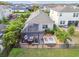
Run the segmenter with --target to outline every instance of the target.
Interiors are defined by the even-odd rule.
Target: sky
[[[7,1],[14,4],[16,4],[25,3],[30,4],[34,3],[43,4],[56,3],[79,3],[79,1],[69,1],[71,2],[67,1],[58,1],[54,0],[56,1]]]
[[[0,0],[1,1],[79,1],[79,0]]]
[[[18,3],[30,3],[28,4],[35,3],[47,3],[57,2],[61,3],[62,1],[65,2],[69,3],[69,1],[72,2],[77,3],[75,2],[79,3],[79,0],[0,0],[1,1],[8,1],[8,2],[16,4],[16,3],[20,4]],[[39,1],[41,2],[38,2]],[[48,2],[46,2],[46,1],[47,1]],[[53,2],[51,2],[51,1],[52,1]]]
[[[1,1],[79,1],[79,0],[0,0]]]

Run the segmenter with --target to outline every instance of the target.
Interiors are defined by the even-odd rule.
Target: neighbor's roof
[[[79,12],[79,7],[67,6],[63,6],[65,7],[58,6],[60,7],[51,8],[54,10],[60,12]]]
[[[0,5],[0,9],[8,9],[9,7],[8,6]]]
[[[11,7],[12,10],[28,10],[28,8],[24,7]]]
[[[0,31],[4,31],[4,30],[6,27],[6,25],[2,24],[0,24]]]

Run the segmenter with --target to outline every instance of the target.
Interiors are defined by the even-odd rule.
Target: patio
[[[58,40],[57,39],[55,35],[52,36],[49,34],[45,35],[44,35],[42,40],[38,40],[40,41],[38,43],[32,42],[31,44],[25,43],[27,42],[24,43],[20,42],[20,47],[23,48],[60,48],[62,44],[63,46],[63,43]],[[53,39],[49,39],[52,37],[53,37]]]

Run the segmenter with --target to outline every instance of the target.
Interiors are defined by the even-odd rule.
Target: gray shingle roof
[[[33,12],[27,20],[26,23],[31,22],[32,23],[36,23],[40,24],[45,23],[52,23],[53,22],[51,18],[50,20],[50,17],[42,11],[40,10],[35,11],[37,12]]]
[[[56,7],[52,9],[59,12],[79,12],[79,7],[74,8],[73,6],[63,6],[65,7],[59,7],[58,8]]]

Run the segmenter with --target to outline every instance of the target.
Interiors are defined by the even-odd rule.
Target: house
[[[0,20],[2,20],[4,16],[5,18],[8,17],[12,12],[10,10],[10,8],[8,6],[0,5]]]
[[[25,6],[20,6],[16,5],[18,6],[12,6],[10,7],[12,12],[18,12],[16,11],[20,12],[24,12],[29,10],[29,7],[28,6],[24,7]]]
[[[54,19],[54,21],[57,26],[61,26],[66,27],[72,24],[76,25],[74,26],[79,26],[79,8],[74,6],[67,6],[63,5],[65,6],[58,6],[50,9],[50,17],[53,21]]]
[[[29,40],[32,39],[34,37],[35,39],[38,39],[35,41],[34,42],[38,42],[41,43],[41,39],[43,38],[43,35],[44,33],[43,33],[46,29],[53,29],[53,24],[55,23],[50,18],[47,14],[40,10],[38,10],[32,13],[29,18],[27,19],[27,21],[25,22],[25,25],[24,28],[22,29],[22,42],[25,42],[25,40],[29,39]],[[39,41],[38,41],[39,40]]]
[[[19,8],[15,7],[17,8],[12,8],[11,7],[12,11],[17,12],[18,11],[19,12],[23,12],[28,11],[28,8],[22,7],[23,8]]]
[[[0,24],[0,32],[4,32],[7,25],[3,24]]]

